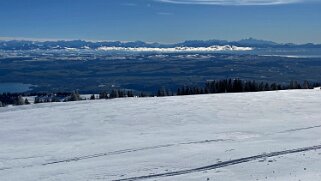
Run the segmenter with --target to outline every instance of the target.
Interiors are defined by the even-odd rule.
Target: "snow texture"
[[[321,89],[251,93],[220,94],[155,98],[130,98],[73,102],[67,103],[53,103],[13,107],[0,108],[0,180],[12,181],[95,180],[232,180],[321,180],[321,114],[320,110],[321,102]]]

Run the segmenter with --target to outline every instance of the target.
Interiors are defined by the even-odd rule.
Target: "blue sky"
[[[306,43],[306,42],[321,43],[321,4],[319,0],[0,0],[0,37],[32,38],[37,39],[75,39],[98,40],[114,40],[129,41],[140,40],[150,42],[156,42],[171,43],[185,40],[198,39],[202,40],[211,39],[237,40],[250,37],[281,42]]]

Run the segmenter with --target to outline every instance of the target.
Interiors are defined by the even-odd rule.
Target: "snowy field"
[[[53,103],[25,106],[0,108],[0,181],[22,181],[109,180],[216,180],[287,180],[321,180],[321,90],[292,90],[287,91],[206,95],[154,98],[131,98],[74,102],[68,103]]]

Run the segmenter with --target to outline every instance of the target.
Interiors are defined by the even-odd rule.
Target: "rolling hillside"
[[[321,102],[321,89],[249,93],[223,94],[153,98],[133,98],[44,104],[25,106],[0,108],[0,180],[23,180],[27,181],[48,180],[185,180],[320,180],[321,176],[321,114],[320,110]]]

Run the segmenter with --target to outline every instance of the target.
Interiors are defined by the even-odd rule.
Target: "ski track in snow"
[[[174,144],[168,144],[153,146],[140,148],[134,149],[129,149],[121,150],[105,153],[96,154],[79,157],[63,160],[51,162],[42,164],[43,165],[49,165],[61,163],[66,162],[78,161],[88,159],[106,156],[113,155],[128,153],[140,151],[149,150],[155,149],[164,148],[175,146],[193,144],[198,144],[215,142],[228,141],[233,141],[229,139],[223,140],[225,139],[218,139],[216,140],[207,140],[199,141],[189,142]]]
[[[214,139],[212,140],[206,140],[198,141],[186,142],[174,144],[168,144],[152,146],[139,148],[129,149],[120,150],[104,153],[100,153],[88,155],[61,160],[50,162],[45,163],[41,164],[43,166],[57,164],[62,163],[75,162],[83,160],[91,159],[101,157],[115,155],[124,154],[134,152],[149,150],[156,149],[165,148],[175,146],[185,145],[194,144],[199,144],[215,142],[230,141],[235,141],[231,139]],[[321,125],[317,125],[317,126],[306,127],[302,128],[291,129],[278,132],[275,133],[287,133],[297,131],[307,130],[310,129],[317,128],[321,127]],[[18,168],[26,168],[30,167],[39,166],[40,165],[24,165],[26,166],[14,167],[8,167],[0,168],[0,171]],[[222,167],[218,167],[216,168],[220,168]],[[270,157],[268,156],[267,156],[265,157]],[[31,157],[29,158],[34,158],[32,157]],[[263,158],[261,157],[260,157],[258,158]],[[223,162],[221,163],[226,163],[224,162]],[[214,168],[213,168],[211,169],[216,169]]]
[[[316,125],[318,126],[313,126],[301,128],[291,129],[283,131],[277,132],[278,133],[285,133],[298,131],[307,130],[315,128],[317,128],[321,127],[321,125]]]
[[[234,141],[230,139],[215,139],[213,140],[206,140],[198,141],[186,142],[174,144],[167,144],[154,146],[138,148],[134,149],[127,149],[114,151],[105,153],[101,153],[83,156],[67,159],[50,162],[45,163],[41,164],[43,166],[56,164],[63,163],[74,162],[89,159],[107,156],[122,154],[140,151],[149,150],[155,149],[164,148],[175,146],[185,145],[194,144],[199,144],[215,142],[230,141]],[[26,166],[14,167],[10,167],[0,168],[0,171],[5,170],[13,169],[18,168],[26,168],[31,167],[38,166],[40,165],[24,165]]]
[[[206,171],[229,166],[248,162],[256,160],[263,158],[267,158],[284,155],[296,153],[305,152],[313,150],[317,150],[321,149],[321,145],[315,145],[317,146],[303,147],[304,148],[291,149],[282,151],[266,153],[253,156],[236,159],[231,160],[222,162],[216,164],[190,169],[171,172],[167,172],[158,174],[147,175],[122,179],[113,180],[116,181],[131,181],[149,179],[157,178],[162,177],[168,177],[181,175],[188,174],[196,172]]]

